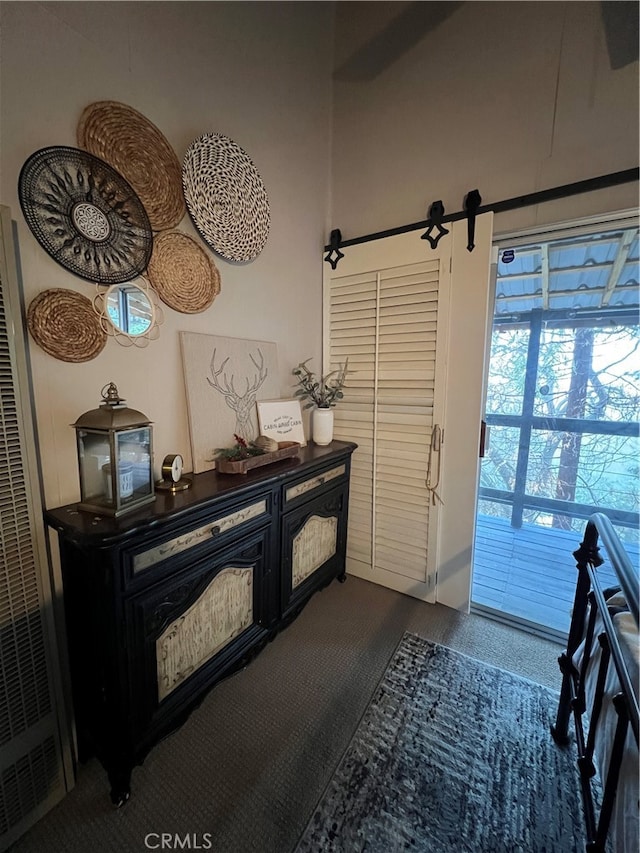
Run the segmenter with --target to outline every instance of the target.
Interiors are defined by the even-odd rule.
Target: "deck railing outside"
[[[524,522],[520,527],[513,527],[508,519],[478,513],[474,554],[472,604],[541,627],[542,631],[563,638],[568,634],[576,579],[575,561],[572,555],[579,545],[582,538],[581,532],[561,529]],[[609,560],[598,570],[604,586],[615,586],[617,581]],[[637,567],[640,563],[640,550],[636,538],[635,542],[627,542],[624,547],[632,564]],[[605,543],[602,551],[607,558]]]

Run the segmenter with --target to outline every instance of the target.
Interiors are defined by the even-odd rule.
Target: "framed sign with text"
[[[300,401],[289,399],[287,400],[265,400],[256,402],[258,418],[259,434],[268,436],[279,442],[290,441],[299,442],[302,446],[306,445]]]

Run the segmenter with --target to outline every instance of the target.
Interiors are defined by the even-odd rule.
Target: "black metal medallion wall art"
[[[45,251],[63,267],[85,280],[106,285],[125,283],[146,271],[153,247],[153,236],[147,213],[140,199],[126,180],[107,163],[83,150],[64,146],[51,146],[37,151],[27,159],[21,170],[18,183],[19,201],[29,228]]]

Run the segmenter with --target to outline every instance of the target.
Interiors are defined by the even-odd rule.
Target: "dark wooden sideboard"
[[[326,448],[312,444],[301,449],[298,456],[236,476],[210,472],[192,476],[193,488],[176,494],[159,493],[154,503],[115,520],[79,510],[75,504],[45,512],[45,520],[58,534],[64,593],[64,604],[79,760],[96,754],[108,773],[113,804],[120,805],[129,798],[131,772],[159,739],[180,725],[215,683],[241,667],[298,614],[313,593],[334,579],[344,580],[350,464],[355,444],[335,441]]]

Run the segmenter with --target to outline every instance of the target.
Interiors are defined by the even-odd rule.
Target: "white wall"
[[[638,162],[638,63],[611,72],[598,2],[468,2],[372,81],[334,83],[333,198],[331,228],[340,228],[344,239],[427,219],[428,205],[440,198],[449,214],[461,210],[466,192],[478,188],[485,204],[637,166]],[[631,207],[638,202],[637,183],[496,216],[495,232]],[[343,63],[352,47],[363,47],[355,16],[369,4],[337,3],[336,58]]]
[[[45,288],[64,287],[93,297],[95,287],[65,271],[44,252],[26,226],[17,198],[17,178],[23,162],[37,149],[51,145],[76,145],[76,124],[84,107],[97,100],[116,100],[132,106],[158,126],[174,148],[180,161],[192,140],[203,133],[222,133],[232,138],[249,153],[258,168],[269,194],[273,227],[265,249],[253,263],[236,265],[215,258],[222,277],[222,292],[207,311],[197,315],[180,314],[165,306],[160,338],[145,349],[120,347],[112,338],[98,358],[81,365],[54,360],[30,340],[46,504],[51,507],[79,499],[74,430],[69,426],[81,413],[98,405],[103,385],[113,380],[130,406],[146,413],[154,423],[156,470],[167,452],[182,452],[190,469],[190,448],[178,331],[185,330],[277,342],[283,396],[292,393],[290,369],[304,358],[321,354],[321,248],[326,239],[330,144],[332,5],[327,3],[215,2],[3,2],[0,6],[2,99],[0,200],[10,206],[18,228],[26,304]],[[187,215],[179,228],[196,237]]]

